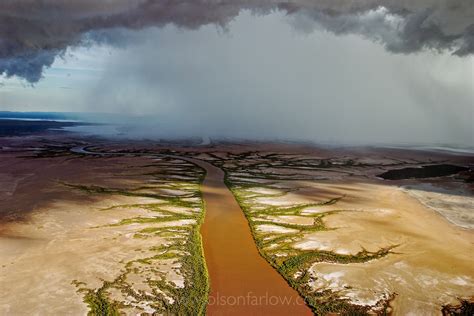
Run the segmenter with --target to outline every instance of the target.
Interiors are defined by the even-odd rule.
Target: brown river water
[[[297,292],[288,285],[281,275],[267,262],[259,255],[248,224],[243,212],[233,196],[224,183],[224,171],[204,161],[192,159],[185,159],[205,169],[207,174],[202,187],[206,213],[204,222],[201,229],[205,257],[209,274],[211,291],[207,311],[208,315],[311,315],[311,312]]]
[[[167,156],[188,161],[205,169],[207,173],[202,185],[203,198],[205,203],[205,218],[201,230],[205,258],[210,280],[210,292],[207,310],[207,315],[312,315],[311,310],[299,295],[268,262],[260,256],[252,236],[249,225],[242,210],[224,182],[224,172],[219,168],[201,160],[181,156],[165,155]],[[73,152],[84,154],[108,154],[90,152],[83,147],[72,148]]]

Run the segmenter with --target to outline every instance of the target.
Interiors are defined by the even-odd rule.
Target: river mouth
[[[447,164],[438,164],[434,165],[428,165],[420,167],[411,167],[400,169],[396,169],[390,170],[376,176],[383,179],[388,180],[400,180],[411,179],[430,178],[447,176],[457,174],[461,172],[470,170],[470,168],[462,166]]]

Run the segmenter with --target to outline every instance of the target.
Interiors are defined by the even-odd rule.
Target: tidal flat
[[[294,144],[213,142],[202,146],[171,144],[147,141],[138,142],[91,140],[73,136],[48,134],[39,136],[5,137],[1,139],[0,242],[1,249],[0,286],[9,290],[0,293],[0,314],[10,315],[64,313],[97,315],[210,314],[226,311],[236,313],[264,312],[326,315],[331,314],[440,314],[450,310],[471,308],[474,291],[473,251],[474,233],[471,226],[473,187],[466,172],[472,169],[472,157],[409,150],[325,148]],[[463,167],[460,173],[420,179],[383,180],[377,175],[392,170],[419,167],[446,162]],[[245,297],[249,294],[273,294],[305,303],[268,306],[214,304],[216,297],[225,295]]]

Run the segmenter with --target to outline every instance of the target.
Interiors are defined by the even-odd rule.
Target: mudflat
[[[0,292],[0,314],[78,314],[114,312],[130,315],[168,312],[217,315],[268,314],[285,315],[345,313],[440,314],[442,309],[471,304],[474,292],[472,209],[473,189],[471,180],[472,156],[413,151],[357,148],[331,149],[287,144],[222,142],[204,146],[180,146],[147,141],[130,143],[124,141],[90,140],[63,135],[55,136],[1,138],[0,147],[0,287],[9,290]],[[442,162],[464,167],[460,173],[420,179],[382,180],[377,175],[392,170],[419,167]],[[71,148],[83,148],[106,155],[82,153]]]

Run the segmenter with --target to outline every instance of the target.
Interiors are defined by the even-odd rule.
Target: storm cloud
[[[159,27],[149,27],[136,31],[124,28],[103,29],[83,34],[79,44],[69,49],[44,72],[44,78],[32,86],[17,78],[3,79],[4,84],[0,89],[0,103],[4,109],[25,111],[102,112],[120,114],[121,118],[106,120],[121,127],[117,130],[122,137],[154,138],[193,137],[298,140],[336,144],[444,144],[474,147],[474,95],[472,71],[474,56],[460,57],[452,54],[453,50],[424,49],[414,54],[393,54],[390,50],[401,50],[396,34],[385,22],[400,22],[385,13],[387,9],[380,8],[346,19],[345,28],[358,29],[357,34],[334,36],[346,31],[339,22],[324,27],[306,12],[289,14],[280,10],[260,15],[251,10],[243,10],[234,18],[222,24],[224,29],[215,27],[214,23],[194,28],[169,24]],[[376,38],[367,39],[365,25],[369,25],[385,38],[392,38],[390,47]],[[97,41],[113,45],[96,45]]]
[[[165,1],[151,0],[124,0],[108,1],[86,0],[5,0],[0,3],[0,73],[8,77],[17,76],[23,78],[32,83],[40,80],[44,69],[48,67],[69,47],[105,42],[118,45],[126,45],[127,39],[122,37],[114,37],[112,33],[117,29],[138,30],[150,27],[160,27],[170,24],[189,29],[196,29],[206,25],[213,24],[223,28],[244,9],[258,15],[265,15],[278,11],[291,17],[292,24],[298,29],[307,32],[312,32],[316,27],[337,34],[357,34],[381,44],[388,50],[395,53],[410,53],[426,49],[441,51],[446,50],[460,56],[474,53],[474,2],[470,0],[363,0],[359,1],[347,0],[290,0],[286,1],[270,0],[169,0]]]
[[[461,58],[429,51],[418,54],[391,54],[375,43],[356,36],[339,37],[317,29],[308,34],[295,31],[287,21],[293,19],[280,12],[257,17],[248,12],[243,12],[228,25],[228,32],[224,35],[210,25],[193,31],[183,31],[176,27],[153,28],[127,35],[135,44],[114,51],[108,59],[100,79],[83,95],[87,96],[85,112],[98,108],[110,112],[125,114],[129,123],[135,115],[141,117],[131,125],[127,135],[134,133],[142,137],[200,136],[257,139],[285,139],[347,144],[402,143],[430,144],[435,143],[474,145],[472,120],[474,115],[473,100],[472,58]]]

